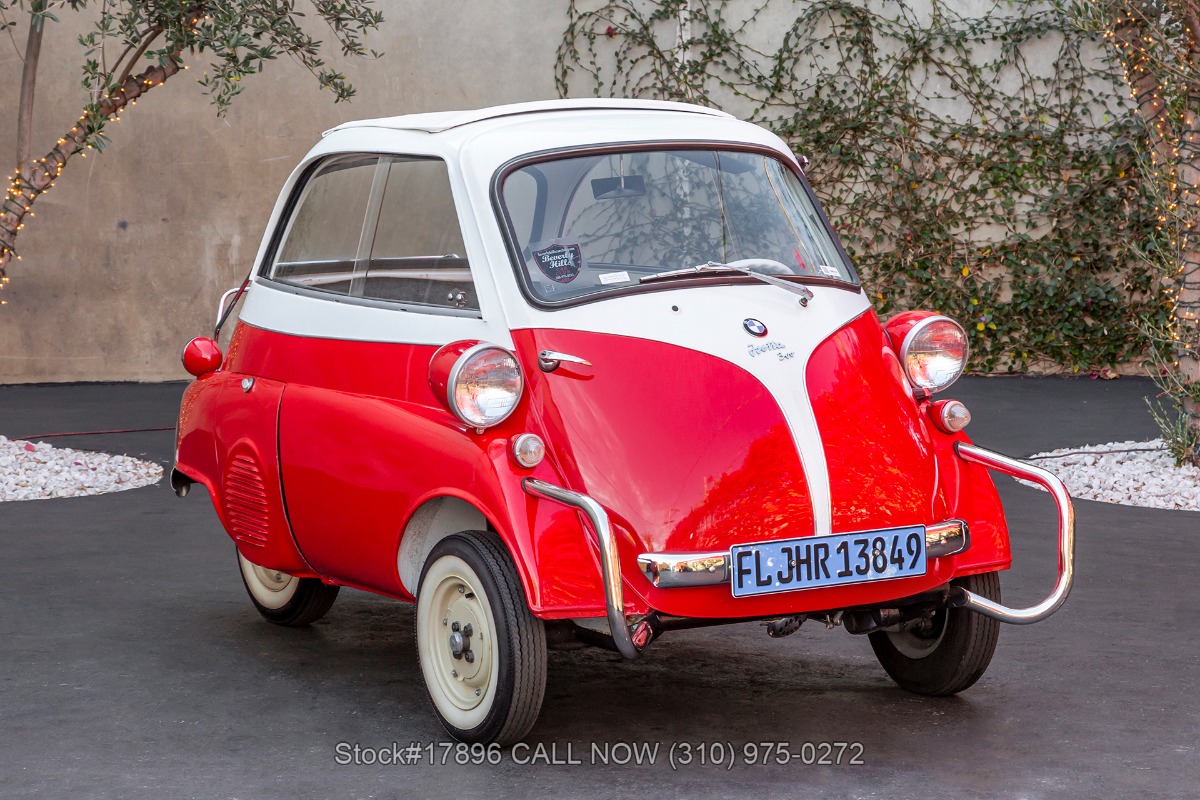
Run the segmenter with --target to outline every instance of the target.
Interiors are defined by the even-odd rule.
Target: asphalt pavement
[[[810,623],[788,639],[771,640],[757,623],[670,633],[634,664],[602,649],[551,652],[546,706],[526,745],[488,757],[450,747],[425,698],[415,657],[411,606],[345,589],[330,614],[309,629],[280,629],[259,618],[244,594],[229,541],[202,489],[180,500],[163,484],[98,497],[0,503],[0,798],[442,798],[617,797],[856,798],[1193,798],[1199,796],[1197,667],[1200,636],[1200,514],[1078,502],[1077,584],[1067,606],[1044,624],[1003,628],[996,657],[980,684],[955,698],[933,699],[905,694],[882,673],[865,639]],[[967,378],[946,394],[964,400],[975,416],[970,431],[978,443],[1017,456],[1059,447],[1156,436],[1143,400],[1155,390],[1143,379]],[[0,434],[8,436],[172,426],[183,384],[0,387]],[[1007,602],[1038,601],[1053,583],[1054,543],[1051,501],[1044,493],[997,478],[1013,532],[1015,565],[1002,579]],[[142,456],[170,466],[170,431],[61,437],[54,444]],[[359,747],[359,762],[395,750],[408,764],[343,764]]]

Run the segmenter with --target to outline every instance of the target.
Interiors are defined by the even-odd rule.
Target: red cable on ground
[[[154,432],[171,431],[176,430],[174,426],[166,427],[131,429],[124,429],[95,431],[54,433],[38,435],[9,437],[10,441],[40,439],[73,436],[82,436],[116,434],[146,432]]]

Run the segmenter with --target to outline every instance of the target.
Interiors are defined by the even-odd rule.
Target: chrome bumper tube
[[[1015,609],[979,596],[956,586],[950,600],[953,605],[964,607],[1006,623],[1017,624],[1032,624],[1046,619],[1063,605],[1071,591],[1074,575],[1074,514],[1071,499],[1062,481],[1052,473],[1042,468],[969,444],[959,442],[955,444],[955,452],[962,459],[1011,476],[1038,484],[1048,491],[1056,504],[1058,519],[1058,578],[1052,593],[1039,604],[1026,608]]]
[[[624,613],[623,584],[616,539],[612,531],[607,514],[601,505],[586,495],[568,490],[537,479],[527,478],[522,481],[523,490],[529,495],[552,500],[577,509],[587,518],[597,538],[601,560],[602,574],[605,591],[608,623],[614,643],[621,655],[630,660],[636,660],[654,635],[652,626],[646,619],[629,624]]]

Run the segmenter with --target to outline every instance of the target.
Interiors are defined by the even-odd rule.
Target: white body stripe
[[[538,327],[589,331],[655,340],[704,353],[744,368],[765,386],[779,405],[790,428],[805,471],[813,506],[815,535],[832,533],[830,487],[822,439],[809,399],[805,377],[808,361],[817,346],[840,328],[871,308],[864,295],[826,287],[812,287],[815,297],[806,307],[801,307],[795,294],[766,285],[700,287],[633,295],[539,315]],[[742,325],[748,317],[764,323],[768,333],[762,337],[751,336]],[[687,415],[687,397],[671,398],[679,414]],[[570,353],[588,359],[588,352]]]

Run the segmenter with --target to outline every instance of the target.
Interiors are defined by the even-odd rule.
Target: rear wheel
[[[339,587],[325,584],[318,579],[297,577],[280,571],[262,567],[248,560],[238,551],[237,555],[243,582],[255,607],[263,617],[275,624],[293,627],[305,626],[322,618],[331,608],[339,592]]]
[[[445,538],[435,546],[426,561],[419,586],[415,624],[419,658],[424,681],[438,717],[449,733],[461,741],[507,744],[520,740],[533,727],[542,706],[546,679],[547,653],[544,623],[532,615],[511,558],[498,536],[490,532],[465,532]]]
[[[900,632],[877,632],[869,634],[869,640],[880,663],[888,674],[901,688],[920,694],[936,696],[952,695],[968,688],[982,676],[990,663],[996,647],[1000,624],[997,620],[963,608],[940,608],[924,623]],[[1001,599],[998,573],[987,573],[954,580],[955,584],[983,597],[996,601]]]

